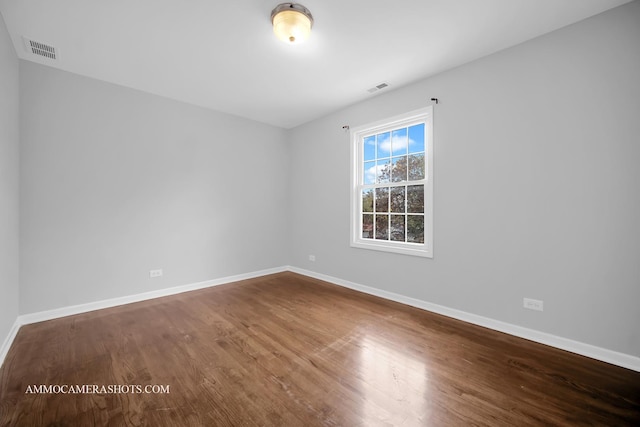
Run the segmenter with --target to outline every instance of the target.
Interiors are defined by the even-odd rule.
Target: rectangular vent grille
[[[373,93],[377,91],[385,88],[389,86],[388,84],[383,82],[367,90],[369,93]]]
[[[25,38],[24,37],[24,41],[28,51],[33,54],[45,57],[53,60],[57,60],[57,53],[55,47],[47,44]]]

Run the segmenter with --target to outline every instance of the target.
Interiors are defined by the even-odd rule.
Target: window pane
[[[412,213],[424,213],[424,185],[414,185],[407,187],[407,212]]]
[[[425,151],[425,126],[423,123],[409,127],[409,153],[421,152]]]
[[[377,136],[377,158],[390,157],[390,148],[391,144],[390,137],[390,132],[379,134]]]
[[[388,227],[389,215],[375,215],[375,239],[382,240],[388,240]]]
[[[375,188],[375,208],[376,212],[385,213],[389,211],[389,188]]]
[[[375,158],[375,136],[369,136],[371,137],[364,138],[363,145],[364,155],[364,159],[365,161],[370,160],[374,160]]]
[[[418,243],[424,243],[424,217],[421,215],[411,215],[407,217],[407,242]]]
[[[424,179],[425,175],[425,169],[424,154],[416,154],[408,156],[408,165],[409,163],[408,172],[408,180],[419,180]]]
[[[367,238],[372,239],[373,237],[373,215],[371,214],[363,214],[362,219],[362,238]]]
[[[391,215],[391,225],[390,240],[395,241],[400,241],[405,242],[405,215]]]
[[[362,191],[362,211],[365,212],[373,212],[373,190],[371,189],[367,189]]]
[[[392,151],[392,155],[395,156],[402,155],[407,153],[407,128],[403,128],[401,129],[397,129],[392,132],[392,145],[391,143]]]
[[[390,162],[389,158],[384,160],[378,160],[376,170],[376,183],[385,183],[389,182],[390,178]]]
[[[392,167],[391,172],[392,170],[391,181],[394,182],[401,182],[407,180],[407,155],[402,157],[396,157],[392,159]]]
[[[397,213],[405,213],[405,187],[392,187],[390,193],[390,203],[391,207],[390,211]]]
[[[376,175],[376,167],[375,162],[365,162],[364,165],[364,172],[363,170],[364,175],[363,179],[364,184],[373,184],[375,183]]]

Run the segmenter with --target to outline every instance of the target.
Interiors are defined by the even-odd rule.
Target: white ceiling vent
[[[383,82],[367,90],[369,93],[373,93],[385,88],[389,86],[389,84],[384,82]]]
[[[27,51],[32,54],[48,58],[48,59],[57,60],[57,53],[56,48],[50,45],[27,38],[23,37],[24,44]]]

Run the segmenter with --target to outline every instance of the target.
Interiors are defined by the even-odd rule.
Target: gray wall
[[[19,239],[18,229],[19,225],[19,186],[18,182],[19,168],[19,71],[18,60],[1,15],[0,16],[0,346],[2,345],[18,315]]]
[[[288,157],[284,130],[181,103],[31,63],[20,61],[21,199],[21,265],[20,312],[24,314],[139,293],[286,265],[287,261],[287,193],[286,184]],[[164,277],[149,279],[149,269],[164,269]]]
[[[291,165],[291,265],[475,314],[640,357],[640,220],[640,44],[640,2],[634,2],[534,40],[367,101],[294,129],[290,135]],[[442,101],[435,109],[435,223],[434,259],[428,259],[349,248],[349,136],[341,130],[342,125],[356,126],[424,106],[432,96]],[[522,297],[544,300],[544,313],[522,309]],[[316,254],[316,262],[307,261],[308,254]]]

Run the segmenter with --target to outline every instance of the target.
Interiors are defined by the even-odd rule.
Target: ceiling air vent
[[[383,82],[367,90],[369,93],[373,93],[377,91],[385,88],[389,86],[388,84]]]
[[[27,51],[33,54],[55,60],[57,59],[57,55],[56,48],[50,45],[30,39],[23,37],[23,38]]]

